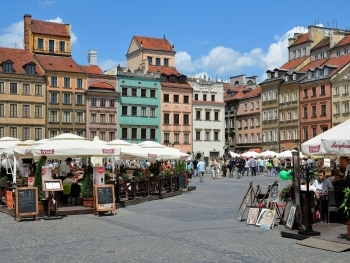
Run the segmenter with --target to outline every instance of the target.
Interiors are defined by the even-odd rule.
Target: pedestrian
[[[227,169],[227,167],[226,160],[224,160],[222,165],[221,168],[223,177],[226,177]]]
[[[236,161],[232,156],[232,158],[229,162],[229,166],[228,166],[230,174],[229,173],[229,178],[233,178],[233,176],[235,169],[236,165]]]
[[[259,156],[258,162],[259,176],[264,176],[265,174],[265,164],[264,160],[260,157]]]
[[[267,170],[267,176],[272,176],[273,162],[271,158],[269,158],[266,164]]]
[[[199,176],[198,175],[198,169],[197,164],[198,166],[198,161],[199,160],[195,159],[192,161],[193,173],[193,177]]]
[[[201,160],[198,163],[197,168],[199,173],[200,179],[200,181],[198,182],[202,183],[204,182],[203,177],[204,177],[205,167],[205,161],[204,163],[203,159],[199,159]]]
[[[274,172],[275,176],[278,176],[279,174],[280,166],[280,162],[278,158],[276,157],[278,156],[274,156],[273,163]]]
[[[257,162],[253,157],[252,155],[251,158],[250,157],[248,164],[249,162],[249,166],[251,170],[251,174],[252,176],[256,176],[256,172]]]
[[[246,162],[243,157],[240,157],[237,164],[237,179],[240,179],[245,168]]]
[[[210,163],[210,167],[212,176],[212,178],[210,179],[215,180],[217,175],[218,169],[218,164],[215,158],[212,158]]]

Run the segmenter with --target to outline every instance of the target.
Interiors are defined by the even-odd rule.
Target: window
[[[51,79],[50,86],[55,87],[57,87],[57,77],[51,76]]]
[[[164,133],[164,143],[169,143],[170,139],[170,134],[168,133]]]
[[[141,97],[146,97],[146,89],[141,89]]]
[[[260,107],[260,102],[258,100],[256,103],[256,109],[259,109]]]
[[[201,120],[201,111],[196,111],[196,120]]]
[[[152,107],[150,109],[150,116],[152,117],[156,117],[156,108]]]
[[[160,58],[156,58],[156,65],[159,66],[161,65],[161,59]]]
[[[205,94],[203,94],[203,101],[207,101],[207,95]]]
[[[77,94],[76,97],[76,104],[81,105],[83,105],[83,95],[81,94]]]
[[[316,96],[316,87],[312,87],[312,96]]]
[[[184,97],[183,95],[183,103],[189,103],[189,96],[185,95]]]
[[[317,132],[316,127],[313,127],[312,130],[312,137],[316,137],[317,136]]]
[[[286,95],[282,94],[280,96],[280,103],[284,103],[285,101],[285,96]]]
[[[341,50],[337,50],[336,52],[336,56],[339,57],[341,52],[339,51]]]
[[[298,139],[298,129],[294,129],[294,139]]]
[[[280,120],[283,121],[285,120],[285,113],[283,112],[281,112],[280,116]]]
[[[54,52],[54,44],[55,44],[54,40],[49,40],[49,52]]]
[[[38,96],[42,96],[43,95],[42,92],[42,85],[35,85],[35,95]]]
[[[122,128],[122,139],[127,139],[128,131],[128,129],[126,128]]]
[[[4,69],[5,73],[13,73],[13,63],[10,61],[6,61],[4,65]]]
[[[190,134],[186,133],[184,135],[184,143],[187,144],[189,143],[189,135]]]
[[[238,143],[242,143],[242,134],[239,134],[238,141]]]
[[[215,121],[219,121],[219,112],[215,111],[214,114],[214,119]]]
[[[296,120],[298,119],[298,114],[297,110],[294,110],[294,114],[293,119]]]
[[[215,130],[214,135],[214,141],[218,141],[219,139],[219,132],[216,132]]]
[[[215,95],[211,95],[211,101],[215,101]]]
[[[180,123],[179,118],[179,114],[175,114],[173,115],[174,119],[174,123],[175,125],[179,125],[180,124],[179,121]]]
[[[146,140],[146,135],[147,129],[143,128],[141,128],[141,139]]]
[[[106,123],[106,114],[100,114],[100,123]]]
[[[254,102],[251,102],[251,110],[255,109],[254,108]]]
[[[151,140],[155,140],[156,138],[156,129],[150,129],[150,138]]]
[[[178,103],[179,103],[179,95],[174,95],[173,98],[173,102]]]
[[[35,128],[34,133],[35,131],[35,137],[34,135],[35,139],[36,140],[41,140],[42,138],[42,128]]]
[[[83,80],[78,78],[77,81],[77,87],[78,89],[82,89],[82,84]]]
[[[210,120],[210,112],[206,111],[205,114],[205,120],[208,120],[206,121]]]
[[[256,122],[256,126],[260,126],[260,117],[257,117]]]
[[[151,98],[155,98],[156,96],[156,91],[154,90],[150,90],[150,96]]]
[[[18,138],[17,137],[17,127],[10,127],[10,137]]]
[[[10,94],[18,94],[17,91],[17,83],[10,83]]]
[[[304,89],[304,97],[308,97],[308,90],[306,89]]]
[[[128,89],[126,88],[122,88],[122,96],[128,96]]]
[[[296,92],[294,92],[294,101],[297,101],[298,99],[298,93]]]
[[[335,114],[340,114],[340,105],[341,104],[337,103],[333,105],[335,106]]]
[[[323,84],[321,87],[321,92],[320,93],[321,95],[325,95],[326,94],[325,90],[325,86]]]
[[[115,140],[115,132],[109,132],[109,141],[111,141]]]
[[[35,64],[27,64],[27,68],[26,66],[27,72],[26,70],[27,74],[29,74],[34,75],[36,72],[36,68]]]
[[[37,41],[37,49],[43,50],[44,48],[44,40],[42,38],[38,38]]]
[[[182,123],[185,125],[189,125],[189,115],[188,114],[184,114],[183,116],[184,120],[183,118],[184,122]]]
[[[67,111],[63,111],[62,114],[62,122],[65,123],[70,123],[71,121],[71,112]]]
[[[65,41],[59,41],[59,46],[60,52],[65,52]]]
[[[109,107],[114,107],[115,105],[115,99],[109,99]]]
[[[285,136],[286,134],[284,129],[282,132],[281,130],[281,140],[285,140]]]
[[[304,57],[305,55],[306,57],[306,48],[304,47],[302,52]]]
[[[278,110],[276,109],[273,110],[274,114],[274,118],[272,119],[278,119]]]
[[[244,134],[244,143],[248,143],[248,135],[246,134]]]
[[[244,127],[247,128],[248,128],[248,120],[245,120],[245,124]]]
[[[71,102],[71,94],[65,93],[63,95],[63,103],[66,104],[70,104]]]
[[[70,78],[66,78],[65,76],[64,81],[64,87],[70,87]]]
[[[132,106],[132,116],[137,116],[137,107],[136,106]]]
[[[1,117],[5,116],[5,105],[4,104],[0,104],[0,116],[3,116]],[[2,137],[1,135],[0,137]]]
[[[195,94],[195,99],[193,100],[198,101],[198,94]]]
[[[28,127],[23,127],[22,130],[22,140],[29,140],[30,138],[30,128]]]
[[[316,117],[317,116],[316,107],[314,104],[312,107],[312,117]]]
[[[344,94],[348,94],[349,92],[349,90],[348,85],[344,85]]]
[[[254,118],[251,118],[251,127],[254,127]]]
[[[263,120],[267,120],[268,119],[267,112],[268,111],[264,111],[263,114]]]
[[[242,128],[242,120],[239,120],[238,123],[238,128]]]
[[[58,111],[50,111],[49,114],[49,122],[58,122]]]
[[[10,104],[10,117],[17,117],[17,104]]]
[[[22,84],[22,94],[25,95],[30,95],[30,84]]]
[[[131,135],[132,137],[130,138],[135,139],[137,139],[137,128],[132,128],[131,131],[132,134]]]
[[[109,114],[109,123],[115,123],[115,115],[113,114]]]
[[[96,107],[97,105],[97,99],[96,98],[92,98],[90,99],[91,105],[91,106]]]
[[[96,123],[97,122],[97,118],[95,117],[98,116],[94,113],[92,113],[91,116],[91,123]]]
[[[0,93],[5,93],[4,86],[4,82],[0,82]]]
[[[298,49],[297,52],[297,56],[300,57],[301,57],[301,49]]]
[[[292,58],[295,59],[296,57],[296,50],[293,50],[292,53]]]
[[[82,112],[76,112],[76,123],[84,123],[84,113]]]
[[[125,115],[123,116],[128,115],[128,107],[126,106],[122,106],[122,115]]]
[[[344,113],[349,113],[349,102],[344,102]]]
[[[251,143],[254,143],[254,139],[255,137],[253,132],[251,135]]]
[[[196,131],[196,140],[201,140],[201,132],[200,131]]]
[[[42,106],[35,105],[34,109],[35,107],[35,118],[42,118]]]
[[[308,116],[308,111],[307,107],[305,107],[303,108],[304,112],[304,118],[307,118]]]
[[[100,131],[99,135],[99,139],[103,141],[105,141],[105,132],[104,131]]]
[[[327,115],[326,114],[326,105],[321,105],[321,116]]]
[[[145,107],[141,107],[141,116],[145,117],[146,115],[147,117],[147,110],[146,112],[147,108]]]
[[[273,134],[274,136],[273,141],[278,141],[278,131],[275,130]]]
[[[179,139],[180,135],[179,137],[180,134],[178,133],[174,133],[174,143],[179,143]]]
[[[337,87],[339,86],[335,87],[335,95],[339,95],[340,94],[339,91],[339,87]]]
[[[345,47],[344,50],[344,55],[347,55],[348,53],[348,47]]]
[[[154,59],[151,57],[147,57],[148,63],[148,65],[152,65],[152,61]]]
[[[93,140],[94,139],[96,135],[96,131],[91,131],[90,134],[90,139]]]
[[[247,103],[245,103],[244,106],[244,110],[247,111]]]
[[[104,98],[100,98],[100,107],[105,107],[106,105],[106,99]]]
[[[164,58],[164,66],[169,66],[169,59],[168,58]]]
[[[164,125],[165,124],[170,124],[169,115],[168,113],[164,113],[163,118]]]
[[[291,93],[288,93],[287,96],[287,102],[291,102]]]
[[[165,102],[169,102],[169,94],[164,94],[163,97],[163,101]]]

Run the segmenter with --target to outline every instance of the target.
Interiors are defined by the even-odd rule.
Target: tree
[[[42,166],[46,165],[45,164],[45,162],[43,158],[44,157],[40,157],[36,164],[35,174],[34,183],[34,187],[38,187],[38,193],[39,201],[42,197]]]

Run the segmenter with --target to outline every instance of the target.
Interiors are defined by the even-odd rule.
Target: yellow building
[[[45,102],[46,84],[43,70],[37,64],[30,51],[26,50],[9,48],[0,48],[0,138],[9,136],[25,140],[39,140],[45,137],[46,108]]]

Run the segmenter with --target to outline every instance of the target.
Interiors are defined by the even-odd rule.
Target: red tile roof
[[[174,75],[179,76],[181,75],[177,70],[175,67],[171,67],[159,66],[149,65],[148,73],[154,73],[158,71],[158,69],[161,74],[170,75]]]
[[[298,71],[303,72],[305,72],[309,70],[310,69],[315,69],[315,68],[320,66],[326,61],[328,60],[326,59],[319,59],[321,60],[316,60],[311,62],[301,69]]]
[[[328,47],[329,49],[330,45],[330,37],[325,37],[327,38],[323,38],[318,44],[314,46],[311,50],[319,49],[321,48]]]
[[[290,47],[294,46],[310,41],[309,38],[309,33],[304,33],[306,34],[302,34],[291,46],[290,44]]]
[[[350,53],[349,55],[336,57],[337,58],[332,58],[326,61],[323,65],[324,66],[333,66],[337,67],[337,69],[332,71],[328,76],[331,77],[334,75],[345,66],[349,64],[350,62]]]
[[[58,23],[52,22],[35,20],[31,20],[30,28],[33,33],[37,33],[42,34],[59,36],[68,37],[70,37],[70,31],[69,33],[65,25],[65,24]]]
[[[345,45],[349,45],[350,43],[350,35],[348,35],[346,36],[337,43],[333,48],[337,48]]]
[[[244,98],[249,98],[257,96],[260,94],[261,94],[262,89],[261,86],[257,86],[256,88],[249,92],[245,94]]]
[[[287,70],[296,68],[299,65],[307,59],[309,57],[301,57],[301,58],[290,60],[280,67],[280,69],[287,69]]]
[[[144,49],[154,50],[161,51],[169,51],[173,52],[173,49],[171,45],[167,39],[161,38],[157,38],[138,36],[134,36],[134,37],[140,46],[142,45]]]
[[[35,58],[37,59],[39,63],[45,70],[54,71],[72,72],[75,73],[85,73],[73,59],[72,57],[56,56],[46,55],[42,55],[34,54]]]
[[[14,73],[19,74],[27,74],[24,67],[27,64],[31,62],[37,64],[38,64],[35,60],[31,52],[28,50],[21,49],[7,48],[0,47],[0,64],[7,60],[13,61],[13,65]],[[36,73],[40,75],[44,75],[44,73],[38,65],[36,67]],[[2,67],[0,67],[0,72],[3,72]]]
[[[241,91],[240,91],[231,98],[233,99],[240,99],[244,98],[245,95],[246,94]]]
[[[225,102],[208,101],[197,100],[195,100],[194,99],[193,104],[199,104],[214,105],[225,105]]]
[[[81,65],[81,66],[86,73],[89,74],[103,74],[103,72],[100,68],[99,66],[95,65],[91,65],[85,66]]]
[[[183,88],[193,88],[187,83],[188,84],[177,83],[165,82],[161,82],[162,87],[168,87]]]
[[[223,86],[224,90],[228,90],[230,87],[230,83],[224,83]]]
[[[234,86],[229,89],[233,92],[245,91],[248,91],[248,88],[246,86],[240,85],[238,86]]]
[[[111,90],[115,90],[115,88],[111,85],[107,83],[103,82],[97,82],[92,84],[88,87],[91,88],[106,89]]]

